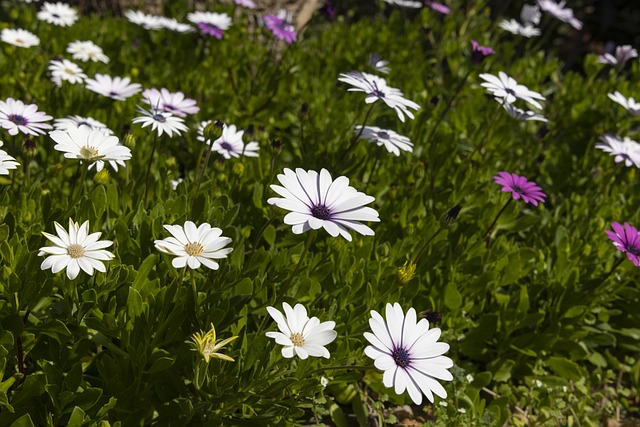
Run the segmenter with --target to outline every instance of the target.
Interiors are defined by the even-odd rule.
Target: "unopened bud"
[[[96,173],[94,177],[94,181],[98,184],[107,186],[105,185],[109,184],[110,178],[108,170],[104,167],[102,170]]]
[[[398,269],[398,278],[402,284],[406,284],[414,277],[417,264],[413,263],[408,262],[410,261],[405,261],[404,265]]]
[[[37,154],[37,146],[34,140],[30,138],[29,138],[25,140],[23,144],[23,148],[24,152],[27,157],[35,157]]]
[[[243,176],[245,169],[243,163],[238,162],[236,163],[235,163],[232,169],[233,173],[240,177]]]
[[[425,174],[425,166],[423,162],[418,162],[418,164],[417,164],[414,172],[416,177],[418,178],[422,178]]]
[[[272,138],[270,142],[271,146],[274,150],[278,150],[281,148],[282,144],[279,138]]]
[[[204,128],[203,134],[206,140],[214,141],[222,135],[220,131],[223,127],[223,123],[217,120],[213,121],[210,121]]]
[[[310,109],[308,103],[304,102],[303,102],[300,109],[299,114],[300,119],[302,120],[306,120],[309,116]]]
[[[177,163],[176,158],[173,156],[169,156],[171,157],[166,158],[165,162],[165,166],[170,169],[176,168],[175,167]]]
[[[127,133],[124,138],[123,140],[123,144],[128,147],[132,149],[135,148],[136,142],[135,138],[132,133]]]
[[[458,203],[452,208],[447,212],[440,217],[440,223],[441,227],[445,228],[449,228],[454,224],[458,217],[458,215],[462,207],[462,205]]]

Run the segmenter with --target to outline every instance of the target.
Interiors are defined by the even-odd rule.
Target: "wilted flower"
[[[439,220],[440,226],[446,228],[450,228],[456,221],[458,217],[459,213],[462,208],[462,204],[458,203],[448,211],[441,216]]]
[[[52,129],[52,126],[44,122],[51,120],[52,117],[41,111],[37,111],[38,107],[34,104],[25,104],[20,100],[15,100],[12,98],[7,98],[6,101],[0,101],[0,127],[7,129],[9,134],[15,136],[20,132],[26,134],[37,136],[39,134],[44,134],[46,129]]]
[[[570,24],[574,28],[578,30],[582,29],[582,22],[577,19],[574,15],[573,10],[565,6],[566,2],[564,1],[560,1],[557,3],[552,0],[537,0],[537,3],[542,11],[549,13],[552,16],[559,20]]]
[[[342,176],[333,181],[327,169],[322,169],[320,173],[312,170],[306,171],[298,167],[295,172],[288,168],[284,168],[284,174],[278,174],[278,179],[283,186],[271,185],[272,189],[281,196],[268,199],[268,203],[290,211],[284,218],[284,223],[292,226],[293,234],[300,234],[309,230],[323,228],[333,237],[341,235],[348,241],[353,240],[348,230],[352,229],[363,235],[374,235],[373,230],[358,221],[370,221],[379,222],[378,213],[373,209],[365,206],[376,199],[360,192],[349,186],[349,178]]]
[[[605,53],[599,57],[598,62],[604,64],[622,67],[631,59],[638,57],[638,51],[630,45],[624,45],[616,47],[614,56],[609,53]]]
[[[542,105],[535,99],[544,100],[546,99],[539,93],[529,90],[526,86],[518,84],[516,80],[500,70],[499,77],[485,73],[478,76],[486,81],[480,85],[484,87],[496,97],[501,99],[510,104],[516,101],[516,99],[521,99],[527,102],[537,108],[542,110]]]
[[[279,39],[284,41],[288,44],[290,44],[297,40],[297,35],[295,31],[295,28],[284,19],[274,15],[268,15],[263,18],[265,23],[265,26],[272,31],[273,34]]]
[[[172,113],[159,111],[153,108],[148,111],[139,107],[137,111],[144,115],[135,118],[131,121],[134,123],[142,123],[142,127],[151,126],[153,131],[157,131],[159,137],[165,132],[170,137],[172,137],[174,133],[177,135],[184,131],[188,131],[188,127],[184,124],[184,120],[179,117],[175,117]]]
[[[193,12],[188,14],[187,19],[198,27],[202,33],[221,39],[223,32],[230,28],[232,21],[230,16],[225,13],[201,12]]]
[[[295,354],[302,359],[307,359],[309,356],[329,358],[331,353],[324,347],[334,341],[338,334],[334,330],[335,326],[335,322],[331,321],[322,322],[316,317],[309,318],[305,307],[300,304],[296,304],[293,308],[287,303],[283,303],[284,314],[272,306],[267,307],[267,311],[276,322],[280,332],[267,332],[265,336],[276,339],[276,343],[283,346],[281,351],[284,358],[292,358]]]
[[[211,328],[207,333],[197,332],[193,334],[192,338],[195,348],[192,350],[199,352],[204,357],[206,364],[213,358],[232,362],[235,360],[228,356],[218,352],[223,349],[226,345],[238,338],[238,336],[233,336],[218,343],[217,342],[216,332],[213,323],[211,323]]]
[[[528,181],[525,177],[520,176],[516,174],[505,172],[498,172],[498,175],[493,177],[496,183],[502,186],[502,192],[511,192],[514,200],[522,199],[526,203],[531,203],[535,206],[538,206],[538,202],[544,203],[546,196],[541,190],[541,189],[536,183]]]
[[[627,167],[635,166],[635,167],[640,168],[640,144],[637,142],[627,137],[621,139],[618,137],[611,134],[606,134],[601,137],[601,142],[596,144],[596,148],[608,153],[612,156],[615,156],[614,161],[617,163],[624,162]]]
[[[184,92],[171,92],[165,88],[159,90],[155,88],[145,89],[142,93],[143,102],[149,104],[152,108],[163,111],[168,112],[180,117],[185,117],[189,114],[196,114],[200,109],[196,104],[195,100],[189,98],[185,98]]]
[[[611,225],[614,231],[606,230],[606,233],[617,249],[625,253],[628,259],[636,266],[640,266],[640,234],[636,228],[625,222],[624,226],[617,222],[613,222]]]
[[[388,152],[395,154],[396,156],[400,156],[400,150],[411,152],[413,151],[413,145],[408,137],[399,134],[391,130],[381,128],[372,126],[365,126],[360,135],[360,139],[367,139],[371,142],[375,142],[379,146],[384,146]],[[356,126],[355,131],[356,133],[360,133],[362,126]]]
[[[102,48],[90,41],[75,41],[70,43],[67,48],[68,53],[72,54],[73,59],[79,60],[86,62],[90,60],[94,62],[98,62],[109,63],[109,58],[104,54]]]
[[[38,37],[32,33],[28,31],[21,29],[14,29],[4,28],[0,34],[0,39],[2,41],[19,47],[26,48],[39,45],[40,41]]]
[[[365,332],[364,336],[370,344],[365,349],[365,354],[374,360],[374,365],[380,370],[384,371],[383,382],[386,387],[394,387],[396,394],[402,394],[406,389],[415,404],[420,405],[424,394],[430,402],[434,401],[433,393],[442,398],[447,398],[447,392],[437,380],[450,381],[454,378],[451,373],[447,370],[453,366],[453,361],[449,358],[442,355],[449,350],[449,344],[437,342],[442,332],[439,328],[429,328],[429,323],[425,318],[418,321],[415,309],[410,307],[405,316],[400,305],[387,303],[386,308],[386,321],[378,312],[371,310],[371,318],[369,324],[373,333]]]
[[[53,222],[58,236],[43,232],[41,233],[56,246],[41,247],[38,256],[49,255],[41,264],[41,270],[51,269],[54,274],[66,268],[67,277],[72,280],[76,278],[81,269],[92,276],[94,269],[104,273],[106,269],[102,261],[107,261],[113,259],[115,255],[103,249],[112,245],[113,241],[103,240],[98,240],[101,234],[100,232],[89,234],[89,221],[85,221],[81,226],[69,218],[69,229],[68,233],[59,223]]]
[[[57,86],[61,86],[63,80],[73,84],[82,83],[87,76],[84,74],[82,69],[76,64],[66,59],[59,60],[61,61],[55,60],[50,61],[48,69],[51,74],[52,80]]]
[[[182,268],[186,266],[192,269],[197,269],[203,264],[210,269],[217,270],[220,266],[214,259],[224,259],[234,248],[223,248],[232,241],[230,238],[221,236],[222,230],[207,223],[203,223],[198,227],[191,221],[185,221],[184,226],[176,225],[164,225],[164,228],[173,236],[160,240],[154,240],[154,246],[160,251],[177,257],[172,260],[172,265],[176,268]]]
[[[536,25],[540,23],[541,15],[540,9],[538,5],[530,5],[526,4],[522,7],[520,16],[523,23],[528,24],[532,24]]]
[[[0,175],[8,175],[10,169],[16,169],[20,164],[14,160],[16,159],[3,150],[0,150]],[[0,141],[0,146],[1,148],[4,142]]]
[[[87,89],[113,99],[122,101],[138,93],[142,90],[140,84],[136,83],[131,83],[130,77],[116,77],[112,78],[111,76],[102,74],[96,74],[94,79],[86,79],[86,87]]]
[[[490,47],[481,46],[476,40],[471,40],[472,47],[471,58],[472,62],[477,63],[482,63],[486,57],[495,54],[495,51]]]
[[[640,103],[635,101],[634,97],[627,98],[618,91],[612,94],[609,92],[608,96],[610,99],[624,107],[631,114],[636,116],[640,116]]]
[[[64,2],[51,3],[45,2],[40,10],[37,14],[37,19],[59,26],[71,26],[78,20],[77,11]]]

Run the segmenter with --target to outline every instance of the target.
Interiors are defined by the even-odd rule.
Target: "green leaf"
[[[333,403],[329,410],[332,420],[337,427],[347,427],[348,425],[346,416],[340,407],[335,403]]]
[[[574,362],[568,359],[561,357],[553,356],[546,360],[547,367],[548,365],[554,373],[566,379],[577,381],[583,377],[583,373],[580,367]]]
[[[107,207],[107,194],[105,190],[104,186],[98,184],[92,193],[91,198],[94,208],[96,215],[96,219],[100,219],[105,211]]]
[[[67,425],[67,427],[81,427],[84,421],[85,416],[85,412],[80,408],[77,405],[73,410],[71,416]]]
[[[141,292],[143,285],[149,274],[156,264],[158,256],[155,254],[151,254],[144,260],[138,269],[136,276],[131,285],[131,287]]]
[[[35,427],[35,426],[29,414],[25,414],[19,418],[10,425],[10,427]]]
[[[457,309],[461,307],[462,303],[462,297],[455,283],[450,281],[445,287],[444,294],[444,301],[446,306],[451,309]]]
[[[274,226],[270,224],[265,228],[265,230],[263,234],[264,239],[269,245],[273,245],[275,243],[276,235],[276,230]]]
[[[156,359],[149,370],[147,372],[151,374],[151,373],[155,373],[163,371],[168,369],[172,366],[175,361],[175,359],[170,357],[161,357],[157,359]]]

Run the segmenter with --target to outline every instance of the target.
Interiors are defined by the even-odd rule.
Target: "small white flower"
[[[615,56],[609,53],[605,53],[599,57],[598,61],[599,63],[622,67],[631,59],[638,57],[638,51],[630,45],[617,46],[615,52]]]
[[[457,411],[462,414],[466,414],[466,409],[462,408],[458,408]]]
[[[173,191],[176,191],[178,186],[182,181],[183,183],[183,178],[179,178],[176,180],[170,180],[169,182],[171,186]]]
[[[19,47],[26,48],[39,45],[40,41],[38,37],[32,33],[28,31],[21,29],[14,29],[4,28],[0,34],[0,39],[2,41]]]
[[[168,112],[180,117],[185,117],[189,114],[196,114],[200,109],[196,104],[195,100],[189,98],[185,98],[184,92],[171,92],[165,88],[159,89],[152,88],[150,89],[145,89],[142,93],[143,102],[147,103],[153,108],[163,111]]]
[[[159,30],[163,28],[163,23],[160,16],[149,15],[140,11],[127,10],[124,14],[128,21],[137,25],[141,26],[145,29],[150,30]]]
[[[320,384],[322,388],[326,388],[329,383],[329,381],[326,377],[322,376],[320,380]]]
[[[443,400],[441,401],[439,401],[439,405],[444,407],[448,407],[448,402]]]
[[[197,227],[192,221],[186,221],[184,226],[176,225],[164,225],[164,228],[173,236],[160,240],[154,240],[154,246],[160,251],[177,257],[172,260],[172,265],[176,268],[182,268],[186,266],[192,269],[196,269],[203,265],[214,270],[218,269],[219,265],[214,259],[224,259],[234,248],[223,248],[232,241],[230,238],[221,236],[223,231],[219,228],[213,227],[208,223],[204,223]]]
[[[503,107],[511,117],[515,118],[522,121],[537,121],[548,122],[548,120],[543,116],[532,111],[526,111],[516,107],[512,104],[506,103],[502,103]]]
[[[77,11],[65,3],[60,2],[54,3],[45,2],[40,10],[37,14],[37,19],[59,26],[72,26],[78,19]]]
[[[610,99],[624,107],[628,112],[635,116],[640,116],[640,103],[635,101],[634,97],[627,98],[618,91],[612,94],[607,94]]]
[[[112,78],[111,76],[102,74],[96,74],[94,79],[86,79],[86,87],[87,89],[102,95],[117,100],[123,101],[127,98],[139,93],[142,89],[140,84],[136,83],[131,83],[130,77],[116,77]]]
[[[93,275],[94,269],[104,273],[107,267],[101,262],[113,259],[115,255],[103,249],[112,245],[113,241],[103,240],[98,240],[101,234],[100,232],[89,234],[89,221],[85,221],[81,226],[69,218],[69,229],[68,233],[58,222],[54,223],[58,236],[43,232],[44,236],[54,244],[54,246],[40,248],[38,256],[49,255],[41,264],[41,270],[51,269],[54,274],[66,268],[67,277],[72,280],[77,277],[81,269],[89,275]]]
[[[60,86],[63,80],[73,84],[82,83],[87,76],[84,74],[82,69],[76,64],[66,59],[59,60],[61,61],[53,60],[50,61],[48,69],[51,74],[52,80],[56,85]]]
[[[521,24],[517,20],[513,19],[508,20],[504,19],[499,22],[498,26],[504,30],[516,35],[520,35],[529,38],[541,35],[541,30],[529,23]]]
[[[408,109],[420,110],[420,106],[414,102],[406,99],[400,90],[388,86],[385,79],[368,73],[353,71],[341,74],[338,80],[356,87],[348,89],[348,91],[356,91],[363,92],[367,94],[365,101],[368,104],[375,102],[380,99],[388,106],[395,110],[400,120],[405,121],[404,114],[413,120],[415,117]]]
[[[152,109],[148,111],[139,107],[138,111],[144,115],[137,117],[132,120],[133,123],[142,123],[143,128],[151,125],[153,131],[157,131],[159,137],[164,133],[171,137],[175,134],[179,136],[181,132],[189,130],[185,124],[182,118],[173,116],[173,114]]]
[[[331,353],[324,347],[334,341],[338,334],[334,330],[335,326],[335,322],[331,321],[322,322],[316,317],[309,318],[305,307],[300,304],[296,304],[293,308],[287,303],[283,303],[284,314],[272,306],[267,307],[267,311],[276,322],[280,332],[267,332],[265,336],[276,339],[276,343],[283,346],[281,351],[284,358],[292,358],[295,354],[302,359],[307,359],[309,356],[329,358]]]
[[[365,126],[359,139],[367,139],[371,142],[375,142],[379,146],[384,146],[390,154],[392,153],[399,157],[400,154],[400,150],[411,152],[413,151],[413,145],[408,137],[399,134],[391,130],[383,129],[373,126]],[[355,132],[359,133],[362,126],[355,126]]]
[[[469,374],[467,374],[465,378],[466,379],[468,383],[472,383],[474,380],[474,379],[473,375]]]
[[[86,62],[90,60],[94,62],[98,62],[109,63],[109,58],[104,54],[102,48],[90,41],[76,41],[69,43],[66,51],[71,54],[74,59]]]
[[[543,386],[543,383],[539,380],[538,379],[534,380],[534,382],[535,386],[539,388]]]
[[[202,141],[211,146],[211,150],[220,154],[226,159],[237,158],[243,155],[249,157],[259,157],[259,144],[256,142],[250,142],[245,145],[243,141],[244,130],[238,131],[235,125],[228,126],[224,123],[223,128],[222,135],[212,143],[204,135],[204,128],[212,122],[210,121],[202,121],[198,129],[198,140]]]
[[[546,99],[539,93],[529,90],[526,86],[518,84],[516,80],[500,70],[499,77],[487,73],[478,75],[479,77],[486,81],[480,85],[484,87],[496,97],[505,100],[503,101],[510,104],[516,101],[516,99],[521,99],[539,109],[542,109],[542,105],[535,99],[542,100]]]
[[[85,126],[91,129],[95,129],[103,131],[107,134],[112,135],[113,131],[107,127],[104,123],[90,117],[83,117],[76,115],[72,115],[65,118],[55,119],[54,124],[55,129],[62,131],[67,131],[71,128],[75,128]]]
[[[159,20],[163,28],[175,32],[184,34],[194,32],[195,30],[193,27],[185,23],[182,23],[176,20],[175,18],[159,17]]]
[[[640,144],[637,142],[627,137],[622,139],[610,134],[606,134],[601,137],[601,143],[597,143],[595,147],[610,154],[611,156],[615,156],[614,161],[617,163],[624,162],[627,167],[635,166],[635,167],[640,168]]]
[[[537,3],[543,11],[548,13],[555,18],[564,22],[569,23],[573,27],[579,31],[583,26],[582,22],[575,18],[573,10],[565,6],[566,2],[565,1],[561,1],[558,3],[552,0],[537,0]]]
[[[10,169],[16,169],[20,164],[14,160],[16,159],[3,150],[0,150],[0,175],[8,175]],[[0,146],[1,148],[4,142],[0,141]]]
[[[352,238],[348,229],[352,229],[363,235],[370,236],[375,234],[373,230],[358,221],[368,221],[379,222],[378,213],[374,209],[365,206],[376,199],[360,192],[348,185],[350,180],[344,176],[339,177],[333,181],[327,169],[322,169],[320,173],[312,170],[306,171],[298,167],[295,172],[288,168],[284,168],[284,174],[278,174],[278,179],[283,186],[271,185],[272,189],[282,197],[268,198],[268,203],[290,211],[284,218],[284,223],[292,226],[292,233],[299,234],[312,230],[323,228],[333,237],[340,235],[350,242]]]
[[[34,104],[25,104],[20,100],[15,100],[12,98],[7,98],[6,101],[0,101],[0,127],[7,129],[9,134],[13,136],[22,133],[36,136],[39,134],[44,134],[45,130],[52,129],[52,126],[47,123],[43,123],[52,119],[52,117],[41,111],[37,111],[38,107]]]
[[[49,133],[50,137],[57,143],[53,148],[64,153],[64,158],[77,159],[89,164],[88,169],[91,169],[95,164],[97,172],[100,172],[104,167],[105,162],[108,162],[113,169],[117,171],[119,165],[124,167],[126,161],[131,159],[131,152],[129,148],[120,144],[117,137],[109,134],[100,129],[93,129],[88,126],[73,127],[69,126],[65,131],[56,130]]]
[[[388,74],[390,70],[389,66],[388,68],[389,61],[383,60],[379,54],[371,54],[369,55],[368,64],[371,66],[381,73]]]
[[[384,371],[383,382],[386,387],[394,387],[396,394],[402,394],[406,389],[415,404],[422,404],[423,393],[430,402],[434,401],[434,393],[443,399],[447,397],[447,392],[437,380],[451,381],[454,376],[447,370],[453,366],[453,361],[449,358],[442,355],[449,350],[449,344],[437,342],[442,332],[439,328],[429,329],[429,322],[425,319],[421,319],[418,323],[415,308],[410,308],[405,315],[400,305],[387,303],[386,308],[386,320],[376,311],[372,310],[369,324],[373,333],[365,332],[364,336],[371,345],[365,347],[365,354],[374,360],[374,365],[379,369]]]
[[[419,8],[423,7],[423,3],[421,1],[407,0],[383,0],[388,4],[400,6],[410,8]]]

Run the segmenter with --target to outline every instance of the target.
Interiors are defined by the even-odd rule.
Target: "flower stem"
[[[148,166],[145,178],[145,187],[143,201],[143,205],[146,206],[147,197],[148,193],[148,182],[150,174],[151,167],[156,149],[157,145],[158,136],[155,133],[154,139],[152,143],[152,152],[150,157],[149,160]]]
[[[440,227],[431,237],[422,247],[420,251],[418,253],[414,261],[412,262],[416,265],[418,261],[431,242],[442,232],[444,228]]]
[[[195,203],[195,201],[198,195],[200,185],[206,172],[212,151],[210,146],[205,145],[205,147],[208,147],[206,156],[204,162],[204,164],[199,174],[196,179],[196,184],[191,204],[190,210],[190,214],[189,218],[193,218],[193,210]]]
[[[492,232],[499,218],[509,205],[512,201],[513,199],[514,198],[510,197],[507,202],[498,213],[493,221],[487,230],[484,235],[486,239],[490,239],[490,235]],[[487,246],[489,246],[490,242],[490,240],[488,240]]]
[[[453,94],[448,101],[444,109],[441,113],[438,119],[432,128],[428,136],[425,141],[425,146],[429,146],[431,140],[440,124],[446,116],[450,110],[454,100],[456,99],[467,80],[473,68],[470,68],[458,85]]]
[[[480,142],[472,152],[467,158],[468,162],[472,159],[475,153],[477,152],[484,157],[481,152],[488,137],[497,121],[498,113],[504,102],[498,104],[491,118],[489,125],[485,127],[485,131],[480,141]]]
[[[364,186],[363,192],[366,192],[369,185],[377,169],[380,159],[380,154],[378,151],[378,155],[376,157],[374,162],[370,173]]]
[[[354,137],[351,141],[350,144],[344,152],[341,157],[341,159],[345,159],[347,155],[355,145],[362,134],[366,125],[367,122],[376,104],[376,102],[372,103],[365,116],[361,127],[359,132]]]
[[[296,276],[307,254],[313,240],[314,240],[315,234],[316,233],[310,232],[306,242],[302,253],[293,271],[287,280],[281,288],[276,300],[275,305],[281,302],[293,280]]]
[[[605,274],[601,280],[595,285],[590,288],[592,289],[585,291],[588,293],[594,292],[595,291],[607,280],[622,263],[627,258],[623,257],[621,259],[616,262],[609,272]],[[614,292],[610,292],[610,294],[614,294]]]

